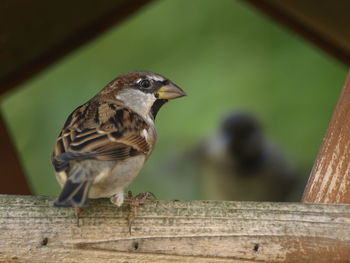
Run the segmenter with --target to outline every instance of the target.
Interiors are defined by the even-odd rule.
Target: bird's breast
[[[89,195],[90,198],[95,198],[110,197],[115,194],[123,193],[125,189],[135,178],[143,167],[146,157],[145,155],[136,155],[138,156],[130,157],[121,161],[116,162],[112,167],[106,167],[102,169],[95,175],[93,183]]]

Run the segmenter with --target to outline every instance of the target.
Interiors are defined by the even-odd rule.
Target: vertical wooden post
[[[346,79],[345,84],[340,96],[324,139],[306,187],[302,198],[302,202],[321,203],[350,203],[350,72],[349,72]]]
[[[16,154],[15,149],[11,141],[11,139],[8,133],[3,119],[0,112],[0,138],[1,142],[0,147],[0,164],[1,173],[0,194],[30,194],[30,190]]]

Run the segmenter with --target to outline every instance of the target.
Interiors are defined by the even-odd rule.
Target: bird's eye
[[[151,85],[151,84],[150,80],[146,79],[142,79],[144,80],[141,80],[140,85],[141,87],[146,88],[150,87]]]

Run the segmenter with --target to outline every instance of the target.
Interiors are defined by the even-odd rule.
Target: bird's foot
[[[128,216],[128,221],[129,233],[131,236],[131,228],[137,213],[137,210],[140,205],[145,203],[147,201],[152,201],[148,199],[152,196],[155,200],[156,199],[155,195],[153,193],[149,192],[141,193],[133,197],[131,191],[128,191],[128,195],[124,200],[124,202],[128,204],[130,208],[130,210]]]

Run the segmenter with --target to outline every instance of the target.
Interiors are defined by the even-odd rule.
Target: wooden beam
[[[350,72],[349,72],[342,91],[331,120],[320,150],[313,168],[302,198],[302,202],[319,203],[350,203],[350,118]]]
[[[56,1],[34,0],[6,0],[1,2],[0,15],[0,26],[1,30],[0,41],[0,95],[31,77],[59,58],[81,45],[87,42],[113,25],[117,24],[151,0],[94,0],[90,1],[78,0],[72,1],[66,0]]]
[[[30,190],[16,153],[16,151],[5,125],[4,121],[0,112],[0,134],[1,144],[0,151],[1,169],[1,173],[0,194],[21,194],[25,195],[30,194]]]
[[[336,3],[328,0],[282,0],[244,0],[262,12],[281,24],[289,28],[321,48],[344,63],[350,66],[350,16],[347,14],[350,7],[350,2],[346,0],[338,0]]]
[[[28,196],[0,196],[0,223],[1,227],[0,252],[0,262],[83,262],[87,263],[94,262],[114,263],[121,262],[194,262],[296,262],[300,263],[309,262],[327,263],[332,262],[348,262],[350,255],[350,236],[348,232],[350,228],[350,205],[342,205],[287,203],[265,203],[218,201],[155,201],[144,204],[140,207],[132,228],[132,236],[128,232],[127,217],[128,207],[117,208],[104,199],[90,201],[90,206],[83,210],[78,228],[72,208],[53,208],[53,198]]]

